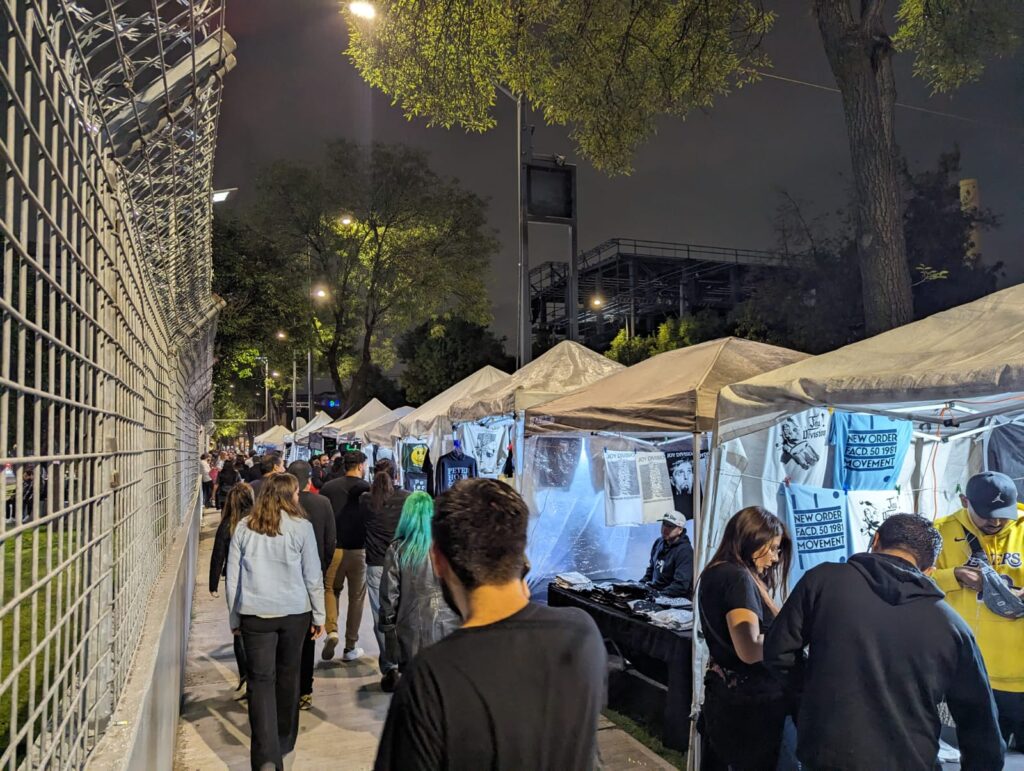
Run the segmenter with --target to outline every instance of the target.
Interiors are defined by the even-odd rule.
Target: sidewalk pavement
[[[249,769],[249,727],[244,703],[233,700],[237,679],[222,582],[220,598],[212,598],[208,591],[209,558],[219,513],[207,510],[203,521],[182,712],[179,724],[174,768],[180,771],[227,769]],[[379,689],[380,674],[376,663],[377,647],[367,602],[358,643],[366,652],[361,660],[346,665],[340,661],[340,645],[334,661],[326,662],[320,659],[322,641],[318,641],[312,710],[302,712],[296,751],[286,759],[286,767],[297,771],[330,767],[356,771],[372,768],[390,697]],[[605,770],[670,769],[674,767],[603,718],[598,738]],[[342,592],[342,608],[347,600]]]

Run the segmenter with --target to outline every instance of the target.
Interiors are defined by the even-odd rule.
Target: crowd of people
[[[378,750],[377,769],[586,769],[597,765],[597,721],[606,693],[607,657],[598,627],[584,611],[532,603],[526,581],[527,504],[509,485],[490,479],[465,480],[438,497],[403,491],[392,460],[377,461],[369,484],[362,451],[283,464],[279,457],[202,459],[211,469],[210,503],[222,509],[210,567],[210,593],[217,595],[223,576],[240,680],[237,691],[248,701],[253,769],[278,768],[295,745],[300,710],[312,706],[315,639],[326,635],[321,657],[355,661],[365,655],[358,642],[367,594],[378,645],[382,690],[394,693]],[[665,595],[695,597],[709,657],[698,727],[702,738],[702,769],[935,769],[944,715],[955,725],[963,769],[1001,769],[1008,744],[1024,745],[1024,605],[1022,601],[1024,528],[1013,480],[987,471],[968,482],[961,512],[933,523],[915,514],[895,514],[879,525],[868,552],[811,569],[787,592],[794,547],[784,522],[761,506],[746,507],[731,518],[707,567],[696,576],[682,513],[666,512],[644,581]],[[340,629],[339,594],[347,593],[344,629]]]

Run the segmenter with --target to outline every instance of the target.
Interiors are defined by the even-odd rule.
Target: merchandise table
[[[548,588],[548,605],[554,607],[574,607],[582,609],[594,619],[603,637],[613,642],[639,671],[666,686],[667,690],[664,714],[663,744],[667,747],[686,753],[689,744],[690,712],[692,688],[692,631],[680,632],[657,626],[612,607],[594,601],[551,583]],[[654,662],[655,667],[643,666],[644,662]]]

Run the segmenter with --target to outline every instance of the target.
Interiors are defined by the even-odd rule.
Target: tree
[[[799,203],[785,194],[776,218],[779,251],[800,261],[795,267],[758,270],[747,275],[749,297],[734,313],[738,335],[817,354],[858,340],[869,334],[860,300],[860,275],[856,265],[856,231],[847,212],[838,212],[838,224],[822,217],[807,220]],[[916,319],[974,300],[995,290],[1002,264],[988,265],[972,249],[971,234],[978,229],[997,226],[997,219],[991,212],[963,209],[959,194],[959,153],[955,150],[940,156],[936,169],[914,174],[904,166],[901,171],[904,216],[902,225],[907,248],[907,271],[917,277],[912,286]]]
[[[258,201],[253,212],[253,225],[283,253],[289,255],[286,266],[298,265],[312,296],[292,312],[307,323],[348,411],[367,401],[371,382],[394,363],[394,335],[418,321],[454,313],[485,323],[490,317],[484,278],[497,243],[486,223],[486,205],[482,199],[432,171],[423,153],[405,146],[376,144],[367,149],[343,140],[328,145],[324,160],[312,166],[280,161],[261,174]]]
[[[509,372],[514,368],[514,359],[506,354],[504,338],[497,338],[487,327],[459,318],[452,318],[418,325],[403,336],[398,345],[398,357],[405,367],[399,379],[411,403],[417,406],[485,366],[490,365]]]
[[[756,79],[768,62],[759,45],[775,20],[775,12],[752,0],[643,0],[627,3],[610,0],[574,0],[564,3],[517,3],[426,0],[418,3],[382,2],[372,23],[349,15],[350,45],[348,53],[365,80],[391,96],[411,116],[426,116],[431,124],[482,131],[492,128],[497,86],[529,100],[550,124],[567,125],[583,156],[610,172],[629,172],[632,151],[655,132],[658,117],[709,108],[716,97]],[[915,70],[937,90],[947,90],[980,76],[987,57],[1009,53],[1017,46],[1024,23],[1024,5],[1017,0],[900,0],[893,19],[884,0],[808,0],[843,101],[856,197],[853,213],[867,327],[872,334],[912,319],[911,283],[901,222],[899,160],[894,130],[896,91],[891,60],[898,49],[915,53]],[[896,23],[895,38],[887,30]]]
[[[687,315],[680,318],[670,317],[660,324],[655,332],[647,336],[629,336],[625,328],[621,329],[613,339],[605,356],[625,366],[629,366],[656,355],[721,337],[729,333],[729,324],[713,311],[703,310],[694,315]]]

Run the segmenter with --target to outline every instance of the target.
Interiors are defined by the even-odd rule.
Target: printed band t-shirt
[[[879,416],[836,411],[832,418],[828,442],[835,447],[834,455],[832,487],[848,490],[891,490],[895,488],[911,440],[912,424],[908,421]]]
[[[508,455],[509,437],[509,429],[507,424],[500,424],[490,427],[472,423],[465,423],[460,428],[465,453],[475,458],[477,462],[478,476],[489,478],[497,478],[501,473]]]
[[[851,554],[868,551],[878,527],[891,516],[898,513],[914,513],[913,495],[908,491],[860,491],[850,490],[847,495],[848,514],[850,526]]]
[[[830,413],[826,409],[814,408],[797,414],[788,416],[769,430],[768,450],[763,477],[772,487],[787,480],[793,483],[814,486],[824,485],[827,462],[827,444]]]
[[[791,484],[780,491],[784,502],[784,520],[794,544],[794,559],[790,574],[790,586],[794,586],[807,570],[825,562],[845,562],[851,553],[851,543],[847,504],[847,495],[844,491]]]

